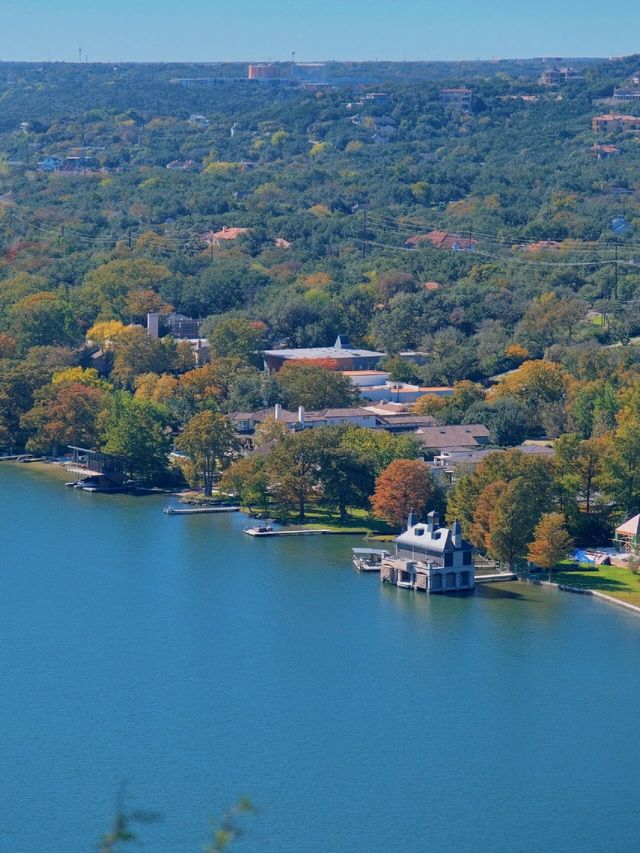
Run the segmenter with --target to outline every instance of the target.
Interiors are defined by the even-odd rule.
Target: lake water
[[[245,793],[259,808],[237,850],[265,853],[524,851],[630,853],[639,850],[640,618],[587,598],[516,584],[489,587],[467,597],[430,597],[382,586],[376,576],[358,576],[350,567],[351,537],[254,540],[240,533],[247,519],[240,515],[168,517],[162,513],[163,499],[91,495],[64,488],[60,478],[28,467],[0,464],[0,749],[2,754],[0,852],[18,853],[88,853],[111,824],[118,787],[126,779],[129,807],[161,812],[164,821],[140,828],[139,835],[149,853],[196,853],[205,843],[208,818]]]

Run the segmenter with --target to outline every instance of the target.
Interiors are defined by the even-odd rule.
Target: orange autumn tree
[[[399,459],[390,463],[376,479],[375,490],[371,500],[372,509],[375,515],[396,526],[401,526],[405,521],[412,508],[420,517],[431,509],[431,504],[437,492],[427,465],[423,462],[418,460]]]
[[[550,512],[542,515],[535,529],[535,537],[529,546],[528,560],[541,568],[550,570],[566,557],[573,546],[573,542],[566,528],[564,515],[556,512]]]

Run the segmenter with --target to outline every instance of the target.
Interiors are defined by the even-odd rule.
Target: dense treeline
[[[637,231],[638,179],[637,137],[624,131],[594,141],[613,143],[616,156],[596,157],[590,117],[611,108],[604,100],[640,66],[639,58],[579,64],[584,80],[562,88],[539,86],[540,63],[331,66],[330,77],[371,82],[311,89],[247,83],[241,66],[177,66],[4,64],[0,100],[0,447],[51,453],[68,443],[92,444],[136,459],[139,479],[172,479],[165,453],[195,417],[281,404],[311,408],[349,404],[354,398],[344,381],[317,364],[273,378],[261,374],[255,353],[266,346],[326,346],[339,334],[388,353],[387,366],[394,378],[430,385],[456,383],[454,399],[419,403],[441,423],[486,422],[494,445],[515,447],[524,437],[569,435],[613,459],[612,449],[628,434],[638,361],[632,340],[640,331]],[[141,327],[147,311],[176,312],[203,319],[202,332],[212,343],[212,364],[196,369],[188,343],[149,338]],[[408,250],[407,237],[440,229],[469,241],[470,252],[437,248],[427,241]],[[599,492],[621,512],[636,500],[633,482],[618,496],[607,461],[599,475]],[[474,90],[469,110],[443,104],[439,88],[463,82]],[[561,509],[575,533],[583,519],[556,493],[544,512]],[[221,85],[183,87],[176,77],[224,77]],[[335,451],[359,483],[357,464],[338,442]],[[204,238],[226,227],[246,229],[234,240]],[[421,350],[421,365],[397,358],[405,350]],[[356,505],[370,500],[373,483],[362,485]],[[489,377],[507,373],[505,381],[486,393]]]

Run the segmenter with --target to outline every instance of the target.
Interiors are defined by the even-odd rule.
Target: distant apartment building
[[[463,109],[470,109],[472,101],[472,90],[466,87],[455,87],[451,88],[444,88],[440,90],[440,101],[447,105]]]
[[[614,89],[613,98],[614,100],[627,102],[640,101],[640,88],[630,88],[626,87],[624,88],[618,88]]]
[[[615,114],[604,114],[592,118],[592,128],[595,133],[611,133],[625,130],[636,131],[640,130],[640,117],[638,116]]]
[[[562,85],[568,83],[584,81],[585,77],[570,67],[562,67],[560,68],[549,68],[544,70],[539,79],[540,85],[549,86]]]
[[[253,63],[248,65],[248,69],[247,76],[249,80],[269,80],[280,79],[282,75],[282,65],[278,63]]]
[[[299,82],[320,85],[327,83],[328,75],[328,68],[326,63],[320,62],[308,62],[304,63],[295,63],[292,67],[292,77]]]

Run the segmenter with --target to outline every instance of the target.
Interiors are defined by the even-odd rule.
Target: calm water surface
[[[150,853],[189,853],[203,849],[208,817],[245,792],[261,808],[238,850],[270,853],[516,851],[632,853],[640,848],[640,811],[637,806],[640,723],[640,619],[585,598],[513,584],[489,588],[468,597],[428,597],[380,586],[377,577],[360,577],[350,569],[351,538],[253,540],[240,534],[246,519],[239,515],[166,518],[162,499],[88,495],[65,489],[58,477],[6,463],[0,464],[0,752],[2,756],[0,850],[17,853],[88,853],[111,823],[117,786],[126,778],[131,807],[162,812],[164,822],[143,828],[139,836]]]

